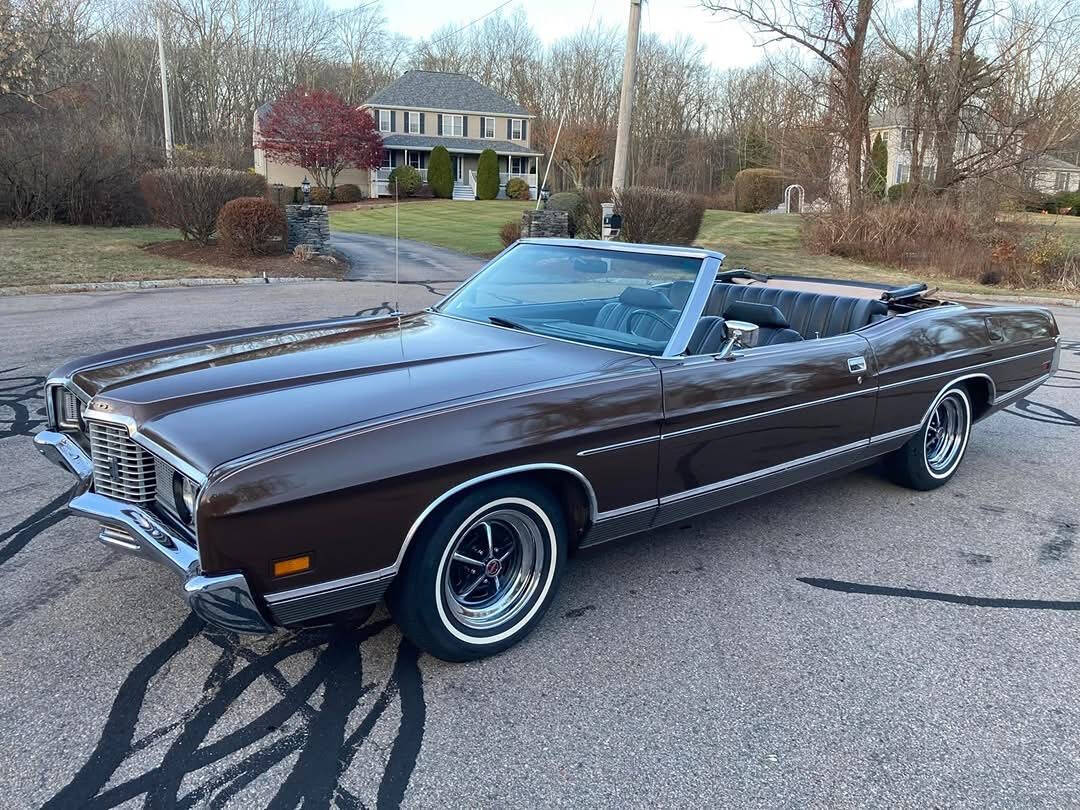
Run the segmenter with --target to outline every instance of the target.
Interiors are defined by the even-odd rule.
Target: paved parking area
[[[895,488],[871,469],[811,484],[582,554],[574,561],[545,623],[524,643],[495,659],[455,666],[415,654],[380,610],[363,629],[289,633],[254,641],[205,630],[190,617],[168,572],[97,545],[92,524],[59,512],[68,479],[36,454],[29,439],[42,423],[41,377],[67,356],[198,330],[378,310],[396,299],[387,285],[316,283],[0,299],[0,685],[0,793],[4,807],[130,807],[595,806],[1067,806],[1080,795],[1080,711],[1077,653],[1080,637],[1080,310],[1057,312],[1066,340],[1061,374],[1026,400],[976,427],[964,465],[950,486],[929,494]],[[404,307],[421,306],[433,298],[424,285],[404,285],[399,292]]]

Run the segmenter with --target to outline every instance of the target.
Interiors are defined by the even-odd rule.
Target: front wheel
[[[567,527],[561,504],[549,491],[533,483],[520,481],[492,484],[469,492],[420,530],[387,597],[389,608],[404,635],[428,653],[448,661],[466,661],[494,654],[516,643],[535,627],[552,601],[566,559]]]
[[[907,443],[886,458],[886,468],[895,482],[916,490],[931,490],[944,484],[953,476],[965,453],[971,429],[972,413],[970,399],[965,388],[959,385],[949,389],[939,397],[922,427]]]

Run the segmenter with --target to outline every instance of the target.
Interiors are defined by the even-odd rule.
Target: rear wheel
[[[941,486],[952,477],[964,456],[970,434],[972,415],[970,398],[965,388],[959,385],[947,390],[935,403],[924,425],[906,444],[886,458],[886,466],[891,478],[899,484],[918,490],[929,490]]]
[[[492,484],[469,492],[421,529],[386,599],[393,615],[405,635],[424,650],[444,660],[463,661],[492,655],[516,643],[535,627],[551,603],[566,557],[568,532],[561,504],[549,491],[529,481],[514,481]]]

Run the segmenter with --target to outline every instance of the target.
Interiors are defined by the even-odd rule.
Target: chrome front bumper
[[[191,610],[208,623],[229,631],[244,633],[271,633],[274,629],[263,615],[243,574],[239,573],[205,576],[200,572],[198,552],[180,538],[154,514],[135,505],[88,492],[92,480],[93,468],[91,460],[78,444],[64,434],[52,431],[41,431],[33,437],[36,447],[46,458],[73,473],[78,478],[68,509],[75,514],[96,520],[102,524],[99,540],[115,548],[146,557],[164,565],[183,579],[186,600]]]

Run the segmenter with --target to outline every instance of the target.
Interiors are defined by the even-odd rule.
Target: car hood
[[[648,360],[428,312],[378,321],[336,320],[295,326],[242,331],[150,344],[72,364],[71,380],[94,399],[90,410],[130,417],[143,435],[206,473],[220,464],[255,452],[343,427],[388,421],[422,411],[505,391],[582,378],[614,367],[640,364]]]

